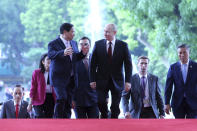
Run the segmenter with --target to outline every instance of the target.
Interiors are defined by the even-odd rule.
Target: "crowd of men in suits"
[[[190,50],[187,44],[182,44],[176,49],[179,57],[179,61],[171,65],[168,72],[165,89],[165,104],[161,94],[161,90],[158,83],[158,77],[148,72],[149,58],[145,56],[140,56],[138,59],[138,73],[132,75],[132,61],[130,52],[127,43],[116,38],[117,29],[114,24],[107,24],[104,29],[104,39],[96,41],[92,53],[89,52],[92,43],[88,37],[82,37],[79,41],[79,49],[76,41],[73,40],[75,31],[73,25],[69,23],[63,23],[60,27],[60,36],[48,44],[48,53],[42,56],[40,63],[40,69],[34,71],[32,78],[32,86],[30,92],[30,98],[29,106],[22,98],[23,91],[21,87],[14,87],[14,99],[4,103],[1,114],[1,118],[29,118],[28,113],[27,112],[31,111],[33,106],[37,118],[71,118],[71,109],[74,107],[76,118],[109,118],[108,101],[109,97],[108,93],[111,92],[111,97],[110,118],[118,118],[120,111],[119,105],[122,97],[123,103],[123,107],[125,118],[164,118],[166,112],[168,115],[172,108],[175,118],[197,118],[197,63],[189,59]],[[49,107],[53,114],[48,115]]]

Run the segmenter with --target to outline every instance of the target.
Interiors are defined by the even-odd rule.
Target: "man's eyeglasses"
[[[86,46],[90,44],[87,43],[80,43],[80,45]]]

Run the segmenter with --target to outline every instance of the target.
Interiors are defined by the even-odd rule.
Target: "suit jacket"
[[[96,90],[92,89],[90,86],[90,82],[88,70],[86,69],[85,65],[82,60],[77,62],[75,70],[76,70],[75,75],[75,85],[74,100],[76,104],[76,106],[86,107],[93,106],[97,104],[97,97]]]
[[[130,112],[133,119],[134,118],[139,118],[140,116],[141,111],[143,104],[140,91],[140,79],[139,74],[136,74],[132,76],[131,88],[132,89],[128,92],[123,91],[123,98],[122,96],[123,102],[123,108],[124,112]],[[147,77],[148,81],[149,97],[150,104],[157,119],[158,117],[159,119],[159,115],[165,115],[164,112],[164,106],[162,98],[160,89],[158,85],[158,77],[154,75],[150,74],[148,74]],[[129,98],[130,100],[130,110],[129,107]]]
[[[32,105],[42,105],[44,103],[46,96],[46,84],[45,80],[44,73],[42,73],[40,69],[38,69],[34,71],[32,77],[31,86],[30,93],[30,97],[33,98]],[[54,102],[56,97],[53,86],[52,88],[52,92],[54,100]]]
[[[97,89],[106,88],[108,80],[111,77],[113,81],[114,85],[116,89],[122,91],[124,86],[124,81],[131,83],[132,67],[131,54],[130,54],[127,43],[124,42],[116,39],[112,59],[112,63],[110,64],[108,60],[108,56],[106,46],[106,42],[108,42],[104,39],[96,42],[93,50],[90,66],[90,81],[92,82],[96,82]],[[123,66],[124,64],[125,74],[125,81],[124,79]]]
[[[9,101],[4,102],[3,106],[1,110],[1,114],[0,117],[3,118],[16,118],[16,114],[15,111],[16,113],[15,109],[14,102],[13,100],[9,100]],[[21,103],[20,109],[19,112],[18,118],[30,118],[30,116],[28,112],[27,111],[28,102],[27,102],[23,100]]]
[[[197,63],[193,61],[190,60],[189,62],[186,83],[184,83],[182,75],[181,67],[181,63],[179,62],[177,62],[171,65],[168,72],[166,81],[165,92],[165,104],[170,104],[171,97],[172,97],[171,106],[175,109],[179,107],[185,95],[186,101],[192,110],[197,110]],[[174,85],[174,90],[172,94],[172,91]]]
[[[64,56],[64,49],[66,48],[62,40],[61,40],[59,36],[58,38],[52,41],[48,44],[48,55],[51,60],[49,76],[50,78],[50,83],[55,89],[57,99],[66,99],[67,97],[65,88],[65,86],[66,88],[70,81],[71,73],[72,69],[74,69],[75,63],[77,61],[85,57],[81,51],[79,54],[78,49],[77,42],[76,42],[72,40],[70,42],[71,45],[73,50],[72,60],[71,62],[70,56]]]

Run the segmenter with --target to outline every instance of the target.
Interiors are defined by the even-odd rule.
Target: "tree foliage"
[[[85,21],[85,16],[87,15],[88,11],[87,5],[87,1],[74,0],[65,0],[67,1],[61,0],[29,0],[26,6],[27,6],[27,10],[21,14],[21,19],[22,23],[25,27],[25,35],[24,40],[31,48],[26,52],[24,56],[28,59],[30,63],[33,63],[32,66],[28,66],[24,68],[23,73],[23,75],[27,73],[27,71],[30,77],[32,72],[35,68],[39,67],[38,66],[38,62],[40,58],[41,54],[47,52],[47,46],[50,41],[56,38],[59,34],[59,28],[61,24],[65,22],[69,22],[73,24],[75,27],[75,39],[77,40],[84,34],[83,31],[84,30],[83,25],[83,21]]]
[[[105,18],[104,23],[116,23],[118,30],[117,38],[124,40],[129,44],[132,54],[136,56],[143,55],[147,55],[150,59],[150,72],[159,76],[159,77],[164,85],[164,83],[169,65],[178,60],[176,47],[181,43],[186,43],[190,45],[191,49],[191,59],[197,60],[197,55],[195,52],[197,49],[197,1],[195,0],[115,0],[102,1],[102,14]],[[47,46],[50,41],[56,38],[59,33],[59,26],[64,22],[69,22],[74,24],[76,33],[75,40],[77,40],[84,35],[85,29],[84,23],[86,23],[90,8],[88,4],[88,0],[80,1],[82,0],[19,0],[17,1],[8,0],[4,1],[0,1],[0,42],[0,46],[7,58],[2,62],[7,64],[13,70],[14,74],[20,74],[30,80],[31,76],[33,70],[38,67],[38,62],[42,53],[47,52]],[[21,74],[21,69],[23,70]]]
[[[148,53],[148,55],[151,60],[150,67],[150,71],[157,75],[162,79],[162,83],[164,84],[165,79],[169,65],[173,63],[178,60],[177,57],[177,52],[176,47],[181,43],[186,43],[190,45],[191,49],[191,54],[190,52],[191,59],[197,60],[197,54],[194,52],[197,48],[197,36],[196,38],[197,32],[197,0],[156,0],[158,1],[152,0],[117,0],[116,3],[111,0],[107,0],[109,5],[110,5],[108,9],[118,18],[117,21],[118,27],[121,27],[121,33],[126,35],[127,37],[126,39],[131,46],[129,47],[136,47],[136,42],[133,41],[138,40],[138,45],[145,44],[145,49]],[[135,35],[137,35],[137,39],[135,39]]]
[[[0,26],[0,42],[2,50],[2,51],[6,57],[6,58],[1,61],[1,63],[11,70],[14,75],[20,75],[20,72],[22,68],[22,63],[26,63],[26,62],[23,58],[23,53],[28,49],[28,45],[25,44],[23,40],[24,34],[24,27],[21,23],[20,18],[20,13],[24,11],[25,9],[24,2],[25,4],[26,0],[19,0],[15,1],[9,0],[2,1],[4,0],[0,1]]]

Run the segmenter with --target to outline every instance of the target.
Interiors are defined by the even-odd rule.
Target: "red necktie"
[[[18,118],[19,109],[19,105],[17,103],[16,105],[16,118]]]
[[[112,43],[111,42],[107,43],[109,44],[108,51],[108,56],[109,62],[111,65],[112,59],[112,45],[111,47]]]

